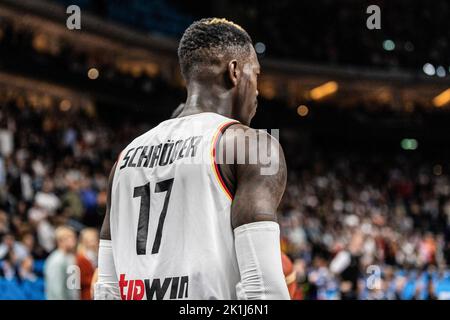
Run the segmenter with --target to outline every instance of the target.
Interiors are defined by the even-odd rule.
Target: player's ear
[[[228,77],[233,86],[237,86],[238,80],[240,75],[240,71],[238,68],[238,64],[236,59],[232,60],[228,63]]]

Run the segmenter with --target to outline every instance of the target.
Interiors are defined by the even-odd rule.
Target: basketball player
[[[286,182],[286,166],[283,153],[276,139],[267,134],[248,127],[257,107],[257,79],[260,68],[250,37],[241,27],[224,19],[210,18],[194,22],[185,32],[180,42],[178,52],[181,71],[186,81],[188,96],[177,117],[165,121],[132,141],[121,153],[110,174],[107,210],[101,233],[98,279],[95,289],[95,299],[290,299],[282,268],[279,235],[279,226],[276,222],[276,211],[284,191]],[[269,175],[261,174],[263,163],[249,163],[253,155],[258,152],[256,140],[267,138],[272,161],[277,161],[277,172]],[[230,156],[229,147],[242,137],[249,140],[244,149],[235,152]],[[226,153],[232,161],[216,161]]]

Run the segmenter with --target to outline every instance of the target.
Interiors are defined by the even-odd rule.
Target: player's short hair
[[[224,56],[244,57],[249,55],[252,41],[247,32],[240,26],[232,22],[222,18],[205,18],[191,24],[184,33],[178,47],[178,54],[181,71],[185,79],[188,80],[192,74],[199,70],[201,66],[216,65],[220,63]]]

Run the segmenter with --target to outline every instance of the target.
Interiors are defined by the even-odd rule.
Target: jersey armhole
[[[214,174],[216,181],[220,188],[229,200],[232,201],[234,196],[230,189],[227,185],[224,178],[219,165],[216,162],[216,151],[218,143],[220,138],[227,128],[234,124],[238,124],[241,122],[234,120],[230,120],[220,125],[216,131],[213,136],[211,148],[211,158],[212,170]]]

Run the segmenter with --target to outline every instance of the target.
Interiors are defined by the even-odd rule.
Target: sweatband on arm
[[[118,280],[115,268],[112,249],[112,244],[111,240],[100,240],[99,248],[98,263],[98,279],[94,289],[94,300],[121,300],[121,297],[119,287]]]
[[[235,241],[235,249],[241,277],[241,281],[236,285],[237,294],[237,298],[241,300],[289,300],[290,298],[282,268],[280,244],[280,231],[279,226],[276,222],[270,221],[260,221],[239,226],[234,229]]]

